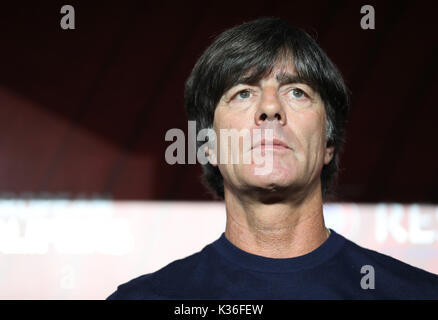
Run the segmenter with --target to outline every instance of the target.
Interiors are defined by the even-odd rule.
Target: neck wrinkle
[[[262,203],[248,197],[237,197],[229,189],[225,187],[225,199],[227,219],[225,237],[237,247],[249,253],[272,258],[288,258],[300,256],[310,252],[319,247],[327,238],[327,231],[324,222],[321,191],[319,183],[304,201],[284,201],[268,204]]]

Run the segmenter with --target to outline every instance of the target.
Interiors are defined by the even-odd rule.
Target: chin
[[[295,174],[295,170],[288,168],[277,168],[275,167],[266,174],[262,175],[255,173],[255,169],[253,166],[246,175],[249,184],[259,188],[269,190],[284,189],[294,184],[296,179]]]

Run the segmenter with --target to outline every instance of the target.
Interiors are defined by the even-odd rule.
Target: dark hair
[[[332,161],[323,167],[321,174],[321,186],[324,199],[329,195],[338,172],[339,153],[344,142],[345,131],[345,124],[349,106],[349,96],[341,74],[323,51],[307,33],[300,29],[291,26],[284,20],[277,18],[263,18],[236,26],[220,34],[201,56],[194,67],[191,74],[186,83],[185,94],[185,105],[189,120],[196,121],[197,131],[213,126],[214,111],[222,95],[229,89],[238,83],[243,76],[248,83],[254,83],[270,72],[279,58],[292,56],[297,74],[319,93],[324,103],[328,124],[328,144],[334,146],[334,155]],[[203,183],[220,198],[224,199],[224,186],[222,176],[218,168],[208,163],[203,166]],[[198,146],[204,142],[198,142]]]

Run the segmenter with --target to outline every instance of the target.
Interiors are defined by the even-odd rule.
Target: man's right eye
[[[237,93],[236,96],[237,97],[240,99],[248,99],[251,95],[251,94],[250,90],[246,89],[247,90],[243,90]]]

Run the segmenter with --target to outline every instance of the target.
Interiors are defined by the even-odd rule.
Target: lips
[[[259,142],[254,144],[253,149],[258,147],[267,148],[280,149],[278,150],[285,149],[291,149],[286,143],[279,139],[275,138],[273,140],[269,140],[263,139]]]

